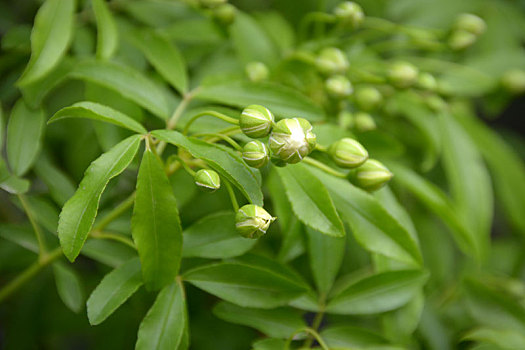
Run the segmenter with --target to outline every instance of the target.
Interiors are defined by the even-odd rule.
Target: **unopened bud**
[[[311,152],[313,151],[316,145],[316,137],[312,130],[313,129],[310,123],[306,120],[302,118],[292,118],[278,121],[269,138],[269,145],[272,152],[273,156],[280,159],[286,163],[291,164],[299,162]]]
[[[351,182],[355,185],[365,190],[370,192],[379,190],[383,186],[390,181],[393,175],[383,164],[376,160],[372,159],[368,159],[362,166],[358,167],[355,171],[350,177]]]
[[[506,72],[502,77],[501,81],[503,86],[510,92],[514,94],[520,94],[525,92],[525,71],[518,69],[513,69]]]
[[[362,110],[369,111],[377,108],[382,102],[382,96],[380,92],[376,88],[372,87],[363,87],[356,91],[355,99],[357,104]]]
[[[447,106],[447,102],[437,95],[432,95],[425,99],[425,102],[427,106],[431,109],[436,112],[440,112],[445,110]]]
[[[434,91],[437,87],[437,82],[435,78],[432,74],[426,72],[422,72],[424,73],[419,74],[417,85],[419,88],[430,91]]]
[[[344,52],[337,48],[333,47],[329,47],[322,50],[316,59],[316,66],[318,70],[327,75],[338,74],[346,72],[349,66],[349,62]]]
[[[395,86],[399,88],[406,88],[411,86],[417,81],[418,75],[418,69],[413,65],[407,62],[397,62],[392,65],[389,70],[388,75],[390,82]]]
[[[465,49],[469,47],[475,43],[477,39],[476,35],[470,32],[462,30],[456,30],[450,35],[448,42],[449,46],[454,50],[461,50]]]
[[[478,16],[473,14],[465,13],[459,15],[456,20],[455,27],[457,30],[464,31],[471,33],[477,36],[481,35],[486,29],[486,24],[484,20]]]
[[[331,77],[326,80],[325,85],[327,92],[332,96],[336,98],[344,98],[349,96],[353,93],[353,88],[351,82],[345,76],[341,75],[336,75]]]
[[[354,168],[358,167],[364,163],[368,158],[368,153],[366,149],[357,141],[353,139],[349,138],[344,138],[330,145],[329,152],[332,157],[334,161],[339,167],[346,168]]]
[[[251,167],[260,168],[266,165],[269,161],[269,150],[265,144],[258,140],[254,140],[247,143],[243,148],[242,157],[245,162]]]
[[[201,189],[207,192],[213,192],[220,188],[220,178],[218,173],[212,170],[208,169],[201,169],[197,171],[194,177],[195,184]]]
[[[365,16],[363,10],[360,5],[354,2],[350,1],[346,1],[337,5],[334,11],[335,16],[343,22],[348,23],[354,28],[358,28],[363,21]]]
[[[227,3],[219,5],[213,9],[213,15],[216,19],[222,23],[226,24],[230,24],[234,21],[236,14],[237,10],[235,6],[234,6],[230,4]]]
[[[354,128],[360,132],[364,132],[374,130],[376,129],[376,124],[372,116],[369,114],[365,112],[359,112],[355,114],[354,121]]]
[[[338,124],[344,129],[350,129],[354,127],[355,121],[354,115],[348,111],[344,110],[338,114]]]
[[[258,105],[250,105],[244,109],[240,117],[239,124],[241,129],[244,134],[252,138],[261,138],[267,136],[270,132],[274,121],[274,117],[272,113],[266,108],[262,106]]]
[[[243,237],[255,239],[264,235],[271,224],[275,219],[265,210],[263,208],[253,204],[248,204],[239,209],[236,215],[236,229]]]
[[[269,71],[267,67],[264,63],[260,62],[251,62],[246,65],[245,70],[246,73],[250,81],[257,82],[262,81],[267,79],[269,75]]]

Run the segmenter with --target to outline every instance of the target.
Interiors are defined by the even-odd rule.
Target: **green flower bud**
[[[226,3],[220,5],[213,9],[213,16],[219,21],[224,24],[230,24],[234,21],[237,11],[236,7],[230,4]]]
[[[419,75],[417,83],[417,86],[422,89],[430,91],[434,91],[437,87],[437,82],[435,78],[432,74],[425,72],[424,72]]]
[[[375,109],[382,103],[382,96],[380,92],[376,88],[372,87],[364,87],[357,90],[355,97],[356,102],[359,107],[363,110],[368,111]]]
[[[341,75],[336,75],[327,79],[325,83],[325,87],[328,93],[332,96],[336,98],[344,98],[349,96],[353,93],[353,88],[351,82],[345,76]]]
[[[349,66],[349,62],[346,56],[339,48],[330,47],[322,50],[316,59],[316,66],[318,70],[325,74],[329,75],[346,72]]]
[[[504,87],[510,92],[514,94],[519,94],[525,92],[525,71],[518,69],[513,69],[506,72],[502,77],[501,82]]]
[[[271,224],[276,218],[271,216],[268,212],[261,207],[252,204],[248,204],[239,209],[236,215],[236,229],[243,237],[256,239],[264,235]]]
[[[220,178],[218,173],[212,170],[208,169],[201,169],[197,171],[194,177],[194,181],[197,186],[204,191],[209,192],[214,192],[220,188]]]
[[[383,164],[376,160],[372,159],[368,159],[363,165],[356,169],[354,173],[350,177],[351,182],[355,185],[365,190],[370,192],[378,190],[391,180],[393,175]]]
[[[399,88],[406,88],[411,86],[417,81],[418,75],[418,69],[413,65],[407,62],[397,62],[390,67],[388,74],[389,79],[393,85]]]
[[[454,50],[462,50],[467,48],[474,44],[477,40],[477,36],[473,33],[462,30],[456,30],[450,36],[448,41],[448,45]]]
[[[214,8],[227,3],[227,0],[199,0],[199,2],[203,7]]]
[[[266,145],[260,141],[255,140],[247,143],[243,148],[242,157],[247,164],[252,167],[260,168],[266,165],[269,161],[269,151]]]
[[[249,62],[245,67],[245,71],[250,81],[257,82],[262,81],[267,79],[269,75],[269,71],[267,67],[264,63],[260,62]]]
[[[353,128],[355,123],[355,119],[353,114],[347,111],[343,110],[338,115],[338,124],[344,129],[349,129]]]
[[[292,164],[299,162],[312,151],[313,151],[316,145],[316,137],[312,130],[311,124],[306,120],[302,118],[294,118],[290,119],[285,119],[278,121],[269,138],[269,145],[274,157],[278,158],[285,162],[285,163]]]
[[[445,110],[447,106],[447,102],[437,95],[432,95],[425,99],[425,103],[428,107],[434,111],[439,112],[443,111]]]
[[[357,141],[353,139],[349,138],[344,138],[330,145],[329,152],[332,157],[334,161],[339,167],[346,168],[354,168],[358,167],[364,163],[368,158],[368,153],[366,149]]]
[[[274,121],[274,117],[270,110],[262,106],[258,105],[250,105],[244,109],[240,117],[239,123],[241,129],[244,134],[252,138],[261,138],[267,136],[270,132]]]
[[[364,132],[374,130],[376,129],[376,124],[372,116],[369,114],[365,112],[359,112],[355,114],[354,121],[354,127],[360,132]]]
[[[478,16],[473,14],[465,13],[459,15],[456,20],[455,28],[460,31],[465,31],[473,34],[477,36],[481,35],[486,29],[486,24],[484,20]]]
[[[350,24],[354,29],[360,26],[364,19],[364,14],[363,10],[360,5],[356,4],[355,2],[349,1],[345,1],[345,2],[338,4],[334,10],[335,16],[342,21]]]

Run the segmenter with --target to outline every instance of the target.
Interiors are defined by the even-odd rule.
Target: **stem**
[[[308,28],[311,24],[315,22],[326,23],[334,23],[336,20],[335,16],[327,13],[321,12],[310,12],[304,16],[300,23],[299,30],[299,39],[304,40],[307,36],[308,32]]]
[[[7,298],[27,282],[45,267],[58,258],[62,255],[62,251],[60,246],[49,253],[44,254],[44,255],[27,268],[19,275],[13,280],[3,287],[0,291],[0,302],[4,301]]]
[[[214,111],[204,111],[197,114],[190,119],[183,130],[183,134],[186,135],[188,132],[190,127],[195,121],[201,117],[206,116],[211,116],[222,120],[235,125],[239,125],[239,120],[234,118],[229,117],[221,113]]]
[[[137,249],[134,243],[129,239],[121,235],[111,233],[96,231],[92,231],[90,235],[92,238],[99,239],[104,239],[113,240],[124,244],[134,249],[135,250]]]
[[[291,343],[295,335],[305,332],[311,334],[317,341],[321,347],[321,348],[325,350],[329,350],[328,346],[326,344],[322,339],[318,333],[314,329],[307,327],[298,330],[293,333],[287,340],[284,348],[285,350],[289,350],[290,348]]]
[[[324,311],[321,310],[316,314],[314,319],[312,323],[312,329],[316,331],[317,331],[322,321],[324,315]],[[313,338],[312,337],[308,337],[305,341],[305,342],[303,346],[304,347],[309,349],[313,342]],[[319,343],[319,339],[317,338],[316,339]]]
[[[231,202],[234,210],[236,213],[239,209],[239,207],[235,194],[231,185],[228,181],[225,181],[225,185],[227,190],[230,197]]]
[[[243,150],[243,148],[234,140],[230,137],[226,135],[218,133],[198,133],[200,134],[196,134],[192,135],[195,137],[202,136],[214,136],[221,139],[225,141],[233,147],[238,151],[242,152]]]
[[[93,227],[93,231],[102,231],[110,223],[122,214],[133,205],[135,197],[135,192],[134,192],[107,215],[102,219]]]
[[[32,226],[38,243],[39,249],[39,257],[42,258],[45,256],[47,251],[43,234],[39,226],[35,220],[31,209],[24,195],[20,194],[19,193],[18,197]]]
[[[325,164],[314,159],[309,157],[307,157],[302,160],[306,163],[316,167],[325,172],[334,176],[342,178],[346,178],[347,175],[332,168],[326,165]]]

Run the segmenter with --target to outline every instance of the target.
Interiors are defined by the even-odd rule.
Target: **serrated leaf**
[[[138,173],[136,193],[132,219],[132,235],[138,250],[142,266],[143,278],[147,289],[152,290],[160,289],[173,281],[179,269],[182,252],[182,232],[176,200],[173,194],[168,178],[158,157],[148,148],[144,153]]]
[[[198,257],[215,259],[220,258],[232,258],[243,254],[250,250],[258,241],[240,236],[235,227],[235,213],[231,212],[219,212],[206,216],[188,228],[183,233],[184,244],[183,247],[183,257]]]
[[[337,213],[331,198],[323,184],[302,164],[297,164],[275,169],[280,176],[293,211],[304,224],[322,233],[335,237],[343,237],[345,233],[343,224]]]
[[[410,234],[408,230],[404,227],[382,206],[378,200],[369,194],[355,187],[345,180],[334,177],[314,168],[309,168],[327,188],[338,210],[349,224],[356,239],[367,250],[413,265],[420,266],[422,262],[421,253],[418,244]]]
[[[135,135],[129,137],[121,142],[92,162],[86,171],[85,175],[74,195],[65,204],[60,215],[60,219],[58,229],[58,233],[63,252],[70,261],[74,261],[78,255],[91,229],[97,213],[100,197],[110,179],[118,175],[125,170],[134,157],[139,147],[141,139],[141,135]]]
[[[225,302],[221,302],[213,308],[213,313],[218,317],[228,322],[252,327],[270,337],[277,338],[288,338],[296,331],[306,326],[299,312],[290,308],[280,308],[269,310],[254,309],[241,307]]]
[[[87,302],[87,312],[89,321],[91,325],[97,325],[101,323],[125,302],[142,285],[141,268],[139,258],[133,258],[106,275],[91,294]]]
[[[138,337],[135,349],[139,350],[143,349],[148,350],[152,349],[163,350],[181,350],[185,349],[184,344],[185,331],[187,327],[187,315],[185,297],[182,283],[175,281],[164,287],[158,295],[154,303],[141,323],[138,333]]]
[[[97,44],[96,53],[98,58],[105,59],[111,58],[117,49],[119,37],[117,27],[114,19],[105,0],[92,0],[92,4],[97,25]]]
[[[163,78],[182,94],[186,93],[188,89],[188,82],[186,64],[183,57],[175,45],[163,35],[151,30],[144,30],[137,33],[133,38],[136,45],[143,53],[151,64]]]
[[[82,309],[84,301],[84,295],[80,279],[76,272],[71,267],[59,262],[53,263],[53,270],[58,294],[66,306],[75,313],[77,313]]]
[[[264,106],[271,110],[276,116],[283,117],[301,117],[311,121],[316,121],[324,119],[324,113],[322,109],[308,98],[297,91],[291,88],[271,82],[260,82],[256,83],[247,81],[233,81],[230,80],[206,84],[200,87],[195,94],[195,98],[219,103],[240,108],[244,108],[251,104],[259,104]]]
[[[7,129],[7,137],[6,148],[9,164],[15,175],[21,176],[27,172],[31,167],[36,158],[41,147],[41,141],[44,133],[45,117],[43,109],[33,110],[28,107],[23,100],[19,100],[15,105],[12,110]]]
[[[101,85],[107,88],[114,90],[126,98],[130,99],[156,116],[164,120],[168,119],[171,112],[168,98],[163,90],[140,72],[131,67],[120,64],[109,62],[101,62],[87,61],[79,64],[71,70],[68,77],[84,80]]]
[[[130,117],[110,107],[96,103],[87,101],[78,102],[69,107],[63,108],[54,114],[52,118],[49,119],[48,124],[60,120],[70,118],[83,118],[101,121],[113,124],[141,134],[146,134],[147,130],[139,123]]]
[[[332,297],[327,306],[327,312],[331,313],[356,315],[365,314],[373,314],[393,310],[402,306],[411,300],[416,294],[427,279],[428,274],[419,270],[399,270],[380,273],[361,279],[345,288],[336,295]]]
[[[257,257],[257,259],[243,259],[207,265],[190,270],[184,274],[184,279],[198,287],[222,299],[243,307],[266,308],[273,308],[285,305],[290,301],[298,297],[308,289],[301,279],[284,266],[270,260]]]
[[[206,161],[209,166],[237,187],[250,201],[259,206],[263,206],[263,197],[257,177],[256,170],[247,166],[236,152],[230,148],[214,144],[207,143],[201,140],[191,137],[187,137],[176,131],[162,130],[157,130],[150,133],[155,137],[166,142],[185,149],[195,157]]]
[[[74,12],[76,4],[75,0],[47,0],[40,8],[36,16],[34,25],[31,35],[31,48],[32,52],[30,60],[22,76],[18,82],[19,85],[27,85],[42,78],[50,72],[60,61],[68,49],[73,33]]]

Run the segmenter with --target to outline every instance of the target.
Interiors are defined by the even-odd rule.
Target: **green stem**
[[[121,235],[105,232],[96,231],[92,231],[90,235],[92,238],[99,239],[104,239],[116,241],[124,244],[136,250],[136,247],[132,240],[129,239]]]
[[[309,157],[307,157],[302,160],[306,163],[316,167],[325,172],[334,176],[342,178],[346,178],[347,175],[332,168],[326,165],[325,164],[314,159]]]
[[[62,251],[60,247],[50,252],[45,254],[31,265],[28,267],[19,275],[13,280],[3,287],[0,291],[0,303],[3,301],[27,282],[45,267],[57,259],[62,255]]]
[[[306,327],[298,330],[293,333],[287,340],[284,348],[285,350],[289,350],[290,348],[291,343],[296,335],[301,333],[304,332],[311,334],[317,341],[321,347],[321,348],[325,350],[329,350],[328,346],[327,345],[316,331],[308,327]]]
[[[316,314],[314,319],[312,323],[312,329],[316,331],[318,330],[323,318],[324,314],[325,313],[321,310]],[[313,338],[312,337],[308,337],[305,341],[305,342],[303,346],[304,347],[309,349],[313,342]],[[316,338],[318,341],[320,340]]]
[[[191,136],[197,137],[202,136],[214,136],[221,139],[225,141],[237,150],[241,152],[242,152],[243,149],[242,148],[237,142],[230,137],[226,135],[218,133],[198,133],[200,134],[195,134]]]
[[[31,209],[24,195],[19,193],[18,197],[33,228],[38,243],[39,249],[39,255],[41,259],[45,255],[47,251],[43,233],[40,228],[35,219]]]
[[[190,119],[183,130],[183,134],[186,135],[188,132],[191,125],[198,119],[204,116],[211,116],[222,120],[235,125],[239,125],[239,120],[234,118],[229,117],[221,113],[214,111],[204,111],[197,114]]]
[[[121,215],[133,205],[135,198],[135,191],[133,193],[103,218],[93,227],[93,231],[100,231],[104,229],[110,223],[114,220]]]
[[[299,37],[302,41],[307,37],[309,26],[313,23],[317,22],[320,23],[333,23],[336,21],[336,17],[334,15],[323,12],[310,12],[304,16],[300,23],[299,30]]]
[[[230,197],[231,202],[234,210],[236,213],[239,209],[239,207],[235,194],[231,185],[228,181],[225,181],[225,186]]]

